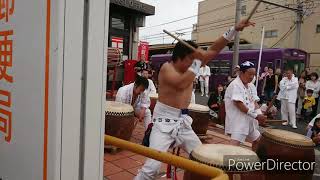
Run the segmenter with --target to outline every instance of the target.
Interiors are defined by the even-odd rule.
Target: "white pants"
[[[201,90],[202,96],[203,94],[208,95],[209,93],[209,78],[205,78],[205,80],[204,81],[200,81]]]
[[[298,98],[297,112],[296,113],[300,115],[301,115],[302,106],[303,100],[303,98],[299,97]]]
[[[151,122],[151,117],[152,119],[151,114],[151,112],[149,108],[147,108],[145,112],[144,121],[144,127],[146,131],[148,127],[148,126]],[[135,113],[140,113],[141,107],[136,107],[135,109]]]
[[[173,114],[178,114],[178,110],[173,112],[171,107],[167,106],[157,102],[154,113],[153,121],[154,123],[150,137],[150,143],[149,147],[158,151],[167,152],[170,146],[175,143],[174,147],[175,146],[179,146],[181,147],[190,154],[192,150],[202,143],[194,132],[191,127],[191,122],[183,122],[192,120],[190,117],[185,115],[173,116]],[[147,159],[143,167],[139,171],[138,175],[133,180],[154,180],[158,174],[162,163],[153,159]],[[160,115],[166,115],[166,119],[162,116]],[[166,122],[169,118],[170,122]],[[176,122],[172,120],[178,120]]]
[[[244,143],[247,138],[252,141],[256,141],[261,135],[259,131],[259,126],[257,120],[254,119],[250,119],[253,121],[250,121],[249,126],[249,131],[247,135],[243,133],[232,133],[231,135],[231,139],[233,140],[240,141],[238,142]]]
[[[282,120],[286,120],[288,121],[290,125],[296,126],[296,118],[295,103],[293,103],[287,102],[289,101],[285,99],[281,99],[281,114]]]

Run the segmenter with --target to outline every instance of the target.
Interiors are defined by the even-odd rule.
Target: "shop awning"
[[[141,14],[147,16],[156,14],[155,13],[155,7],[148,4],[143,3],[136,0],[110,0],[110,3],[113,4],[127,8],[136,12],[138,13],[136,14]]]

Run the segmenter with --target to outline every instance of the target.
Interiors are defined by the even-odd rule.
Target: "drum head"
[[[132,114],[134,111],[132,106],[130,105],[119,102],[111,101],[106,101],[106,107],[105,109],[106,113],[111,114]]]
[[[188,108],[190,111],[201,112],[209,112],[209,107],[207,106],[202,105],[198,104],[193,104],[191,103]]]
[[[264,133],[262,135],[273,140],[288,144],[292,145],[301,146],[314,146],[314,145],[313,141],[309,138],[303,135],[288,131],[277,129],[266,129]]]
[[[157,93],[155,94],[149,94],[150,99],[151,98],[158,99],[158,94]]]
[[[193,150],[191,154],[192,158],[195,160],[208,165],[217,167],[224,168],[232,166],[229,160],[231,160],[237,162],[242,162],[251,163],[260,162],[260,161],[257,155],[254,151],[244,148],[237,146],[228,145],[222,144],[203,144]]]

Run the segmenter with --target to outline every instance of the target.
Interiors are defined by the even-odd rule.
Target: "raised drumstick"
[[[263,0],[257,0],[258,2],[257,3],[250,13],[247,19],[247,22],[250,21],[250,20],[256,11],[262,1]]]
[[[267,120],[264,122],[269,123],[279,123],[288,122],[285,120]]]
[[[163,32],[167,34],[181,43],[187,47],[194,51],[196,51],[196,49],[192,46],[184,41],[175,36],[166,30],[163,30]],[[248,22],[254,14],[257,9],[262,1],[263,0],[258,0],[257,4],[255,6],[251,12],[250,13],[246,21]]]
[[[184,41],[175,36],[166,30],[163,30],[163,32],[164,32],[170,36],[178,41],[187,47],[194,51],[196,51],[196,49],[192,46]]]

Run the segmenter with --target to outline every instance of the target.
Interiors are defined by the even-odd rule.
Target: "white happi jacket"
[[[130,83],[132,84],[129,84],[120,88],[119,89],[116,96],[116,101],[131,105],[132,103],[133,93],[134,83]],[[135,103],[133,106],[135,109],[138,108],[142,107],[149,108],[150,104],[150,99],[145,90],[144,92],[140,94],[137,98]]]
[[[245,86],[242,82],[239,76],[237,78],[232,81],[226,90],[225,97],[226,116],[225,129],[225,133],[228,134],[238,133],[246,135],[248,135],[249,131],[249,126],[251,122],[255,125],[253,126],[258,126],[258,122],[254,119],[238,109],[234,103],[234,101],[240,101],[250,110],[254,110],[255,108],[255,101],[259,101],[259,97],[257,95],[257,91],[255,86],[251,83],[248,84],[248,88],[245,87]]]
[[[206,66],[200,68],[198,76],[199,76],[199,81],[207,81],[209,80],[209,76],[211,76],[211,74],[209,66],[206,65]],[[200,75],[204,76],[204,78],[200,77]]]
[[[146,92],[149,94],[156,94],[157,92],[156,88],[152,80],[150,79],[148,79],[149,85],[147,90],[146,88]]]
[[[287,77],[284,77],[280,82],[280,87],[279,85],[280,90],[278,94],[278,95],[277,99],[279,100],[283,99],[287,99],[289,103],[296,103],[297,96],[297,92],[299,87],[298,78],[296,78],[293,74],[293,76],[290,81]]]

